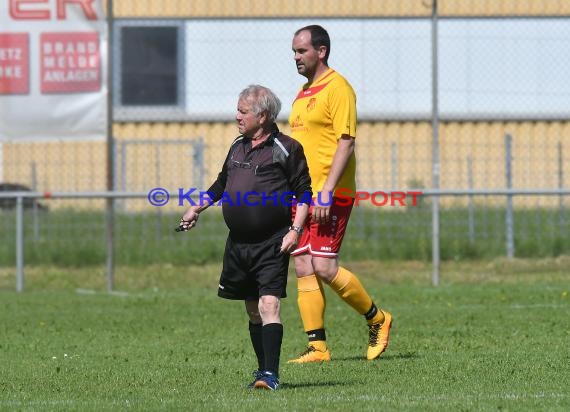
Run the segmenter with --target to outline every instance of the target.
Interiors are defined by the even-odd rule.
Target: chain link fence
[[[172,229],[188,204],[180,205],[175,196],[179,190],[205,190],[217,175],[231,141],[238,134],[234,121],[238,92],[253,82],[271,87],[284,102],[278,125],[287,134],[289,107],[304,79],[296,73],[290,44],[294,31],[307,24],[320,24],[327,28],[332,38],[330,65],[350,80],[357,94],[359,121],[357,136],[357,182],[359,190],[379,191],[423,189],[426,193],[415,206],[376,207],[368,201],[355,209],[342,259],[433,259],[433,194],[439,190],[459,192],[439,197],[440,226],[438,239],[442,259],[489,258],[500,256],[555,256],[570,253],[570,240],[567,213],[570,154],[570,7],[564,2],[539,1],[511,2],[439,1],[439,14],[432,14],[435,2],[421,1],[355,2],[307,2],[244,2],[238,11],[234,2],[193,2],[157,1],[114,1],[112,31],[114,137],[109,141],[4,142],[0,144],[0,176],[4,190],[77,194],[107,191],[107,144],[112,144],[113,187],[118,193],[146,193],[159,187],[173,194],[167,206],[155,207],[144,197],[122,197],[115,201],[117,264],[176,261],[175,252],[191,245],[196,262],[220,258],[226,231],[218,209],[200,222],[208,227],[183,240]],[[54,196],[50,199],[24,199],[25,261],[36,264],[100,264],[106,262],[105,199],[88,196]],[[2,264],[13,266],[16,260],[15,241],[16,231],[15,198],[3,197],[0,228]],[[494,195],[491,191],[507,189],[521,193]],[[547,194],[524,194],[528,190],[553,190]]]

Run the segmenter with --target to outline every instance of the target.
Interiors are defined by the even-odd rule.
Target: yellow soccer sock
[[[367,315],[373,307],[373,302],[361,283],[355,275],[343,267],[339,267],[337,274],[330,284],[331,288],[347,303],[357,311],[360,315]],[[368,324],[383,322],[384,315],[382,311],[378,309],[372,318],[367,320]]]
[[[298,305],[305,332],[312,331],[320,329],[324,329],[324,316],[326,304],[326,301],[321,281],[317,277],[317,276],[313,274],[305,277],[298,278]]]

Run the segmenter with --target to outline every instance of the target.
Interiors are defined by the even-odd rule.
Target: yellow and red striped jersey
[[[312,187],[314,196],[321,191],[331,168],[338,141],[343,134],[355,138],[357,118],[356,109],[356,96],[352,87],[346,79],[334,70],[329,68],[324,74],[309,86],[305,84],[298,93],[293,103],[289,121],[291,136],[302,144],[308,164]],[[356,161],[353,153],[335,189],[341,188],[355,190],[355,181]],[[346,196],[346,190],[342,194]]]

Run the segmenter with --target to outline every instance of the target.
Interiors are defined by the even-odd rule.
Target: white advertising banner
[[[0,142],[75,139],[105,139],[107,132],[107,24],[102,5],[102,0],[1,0],[0,5]]]

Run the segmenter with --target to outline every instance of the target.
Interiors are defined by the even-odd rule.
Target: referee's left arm
[[[306,158],[302,146],[299,144],[295,144],[291,149],[290,154],[287,159],[287,174],[289,185],[299,202],[310,203],[312,195],[311,180]]]

